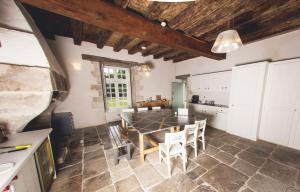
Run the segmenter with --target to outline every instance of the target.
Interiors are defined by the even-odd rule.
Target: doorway
[[[180,108],[184,107],[185,97],[185,83],[183,82],[172,82],[172,109],[176,111],[177,111],[178,108]]]
[[[105,90],[105,94],[106,114],[106,118],[107,122],[115,121],[119,120],[119,115],[121,112],[123,108],[127,108],[132,106],[131,91],[130,75],[130,71],[129,68],[124,67],[108,66],[104,66],[103,69],[103,75],[105,82],[104,86]]]

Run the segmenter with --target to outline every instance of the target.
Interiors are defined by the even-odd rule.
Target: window
[[[123,108],[131,106],[131,99],[130,90],[131,92],[130,85],[130,78],[129,69],[127,68],[105,66],[103,70],[106,83],[105,85],[106,93],[106,100],[108,108]]]

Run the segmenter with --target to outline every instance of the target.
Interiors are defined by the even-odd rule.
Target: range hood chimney
[[[52,113],[56,105],[62,101],[67,95],[69,88],[66,75],[53,54],[46,41],[38,29],[33,20],[19,1],[8,0],[6,1],[0,1],[0,91],[0,124],[6,126],[9,133],[21,132],[30,121],[42,113]]]

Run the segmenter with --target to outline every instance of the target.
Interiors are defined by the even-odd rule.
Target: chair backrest
[[[207,119],[203,119],[205,120],[195,121],[195,124],[199,125],[198,126],[198,128],[201,132],[203,136],[205,133]]]
[[[152,110],[161,110],[161,106],[154,106],[156,107],[152,107]]]
[[[192,124],[190,125],[185,125],[184,129],[186,130],[186,134],[189,135],[194,135],[195,140],[197,137],[198,139],[199,129],[199,125],[197,124]]]
[[[122,113],[128,112],[133,113],[134,112],[134,108],[125,108],[127,109],[122,109]]]
[[[184,147],[186,143],[186,132],[184,129],[183,131],[171,133],[166,133],[165,136],[165,143],[168,147],[168,149],[170,145],[179,144],[177,143],[183,144]]]
[[[186,108],[178,108],[178,115],[183,115],[187,116],[188,114],[188,109]]]
[[[138,113],[139,112],[148,111],[148,107],[145,107],[141,108],[137,108]]]

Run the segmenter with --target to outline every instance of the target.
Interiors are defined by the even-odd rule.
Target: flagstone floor
[[[187,172],[183,173],[182,165],[179,157],[173,161],[172,177],[168,179],[167,168],[165,163],[160,164],[158,160],[158,153],[147,154],[145,163],[140,163],[137,149],[135,148],[132,159],[129,161],[125,159],[121,160],[117,166],[114,165],[112,151],[105,125],[76,130],[72,138],[70,145],[70,153],[65,163],[58,169],[60,170],[55,181],[52,186],[51,192],[91,192],[95,191],[102,192],[136,192],[140,191],[159,192],[185,192],[189,191],[198,192],[212,192],[216,191],[225,192],[300,192],[300,152],[295,150],[260,141],[255,142],[231,135],[222,131],[208,127],[206,132],[207,146],[205,151],[199,148],[199,155],[195,157],[192,149],[189,149],[189,158],[187,168]],[[131,136],[133,143],[137,143],[137,134],[132,133]],[[161,141],[165,135],[157,133],[156,138]]]

